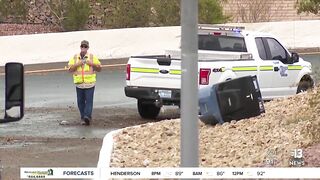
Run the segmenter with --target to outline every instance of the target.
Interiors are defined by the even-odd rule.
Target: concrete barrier
[[[65,62],[76,53],[79,52],[79,45],[81,40],[85,39],[90,42],[90,51],[102,59],[126,58],[132,55],[140,55],[163,54],[165,49],[175,49],[180,47],[180,32],[181,30],[179,26],[172,27],[135,28],[121,29],[83,31],[27,35],[7,36],[0,36],[0,45],[1,51],[0,66],[3,66],[6,62],[10,62],[14,61],[26,64],[32,64],[58,62]],[[287,48],[294,49],[307,48],[316,48],[320,47],[320,36],[318,36],[318,29],[320,29],[320,20],[311,20],[307,21],[274,22],[256,23],[231,23],[226,25],[244,26],[249,30],[271,33],[279,38],[285,44]]]
[[[88,40],[90,43],[90,47],[89,51],[95,54],[101,59],[109,59],[129,57],[132,55],[157,54],[162,53],[164,48],[175,48],[179,47],[180,39],[180,27],[158,27],[156,28],[140,28],[118,29],[106,30],[84,31],[57,33],[38,34],[30,35],[4,36],[0,37],[0,45],[1,49],[0,66],[2,66],[7,62],[13,61],[28,64],[46,63],[55,62],[65,62],[80,50],[80,41],[84,39]]]

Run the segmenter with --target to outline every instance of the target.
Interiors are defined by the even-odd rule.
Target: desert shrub
[[[222,3],[218,0],[199,0],[199,11],[198,18],[199,23],[204,24],[210,24],[225,23],[229,18],[229,17],[224,15],[223,13],[223,9],[220,3]]]
[[[152,14],[151,25],[158,26],[167,26],[180,25],[180,0],[153,0],[152,3],[151,12]]]
[[[21,22],[26,19],[27,13],[27,7],[25,1],[17,0],[0,0],[0,22],[4,20],[4,19],[8,19],[13,22],[17,23]]]
[[[315,14],[318,14],[320,10],[320,1],[318,0],[297,0],[296,5],[298,14],[299,14],[303,12]]]
[[[64,30],[69,31],[81,30],[85,29],[86,24],[88,20],[90,14],[90,10],[89,1],[87,0],[67,0],[66,3],[64,14],[62,21],[62,25]]]
[[[102,1],[98,1],[103,5],[105,9],[110,9],[105,13],[104,20],[104,26],[110,28],[123,28],[140,27],[144,27],[149,25],[149,20],[151,12],[151,1],[149,0],[100,0]]]

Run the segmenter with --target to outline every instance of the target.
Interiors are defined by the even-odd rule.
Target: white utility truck
[[[314,86],[314,81],[311,75],[311,63],[305,61],[296,53],[291,53],[283,46],[281,42],[272,35],[259,32],[254,32],[246,31],[241,27],[204,25],[199,25],[198,34],[198,66],[199,88],[207,86],[212,86],[213,84],[239,77],[251,75],[257,76],[261,93],[264,100],[269,100],[273,98],[289,96],[306,90]],[[127,63],[127,71],[125,92],[126,96],[136,98],[139,114],[144,118],[156,118],[160,110],[163,105],[180,105],[181,65],[181,49],[174,50],[166,50],[163,55],[147,56],[132,56]]]

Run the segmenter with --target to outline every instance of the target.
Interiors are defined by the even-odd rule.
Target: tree
[[[320,9],[320,0],[297,0],[296,4],[298,8],[297,11],[299,15],[301,13],[304,12],[315,14],[319,14],[318,13]]]
[[[218,0],[199,0],[199,12],[198,17],[199,23],[203,24],[204,23],[211,24],[224,23],[230,18],[223,14],[223,9],[220,3],[222,3]]]
[[[240,18],[241,22],[251,23],[260,22],[266,22],[270,20],[273,14],[272,15],[271,7],[274,6],[276,0],[267,0],[269,1],[263,0],[243,0],[237,2],[238,11],[237,12],[237,17],[235,18]],[[277,12],[282,12],[282,8],[283,7],[280,6],[276,7],[272,7],[275,8]]]

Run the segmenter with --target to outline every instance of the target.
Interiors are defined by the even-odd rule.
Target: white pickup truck
[[[288,96],[304,91],[314,86],[314,81],[311,75],[311,63],[305,61],[296,53],[290,53],[273,35],[257,32],[244,31],[244,28],[227,26],[199,25],[198,34],[198,64],[199,88],[211,85],[238,77],[250,75],[257,75],[261,93],[264,100],[269,100],[273,98]],[[125,92],[126,96],[136,98],[139,113],[142,118],[156,118],[160,110],[163,105],[180,105],[181,65],[181,50],[166,50],[164,55],[146,56],[132,56],[127,63],[127,71]]]

